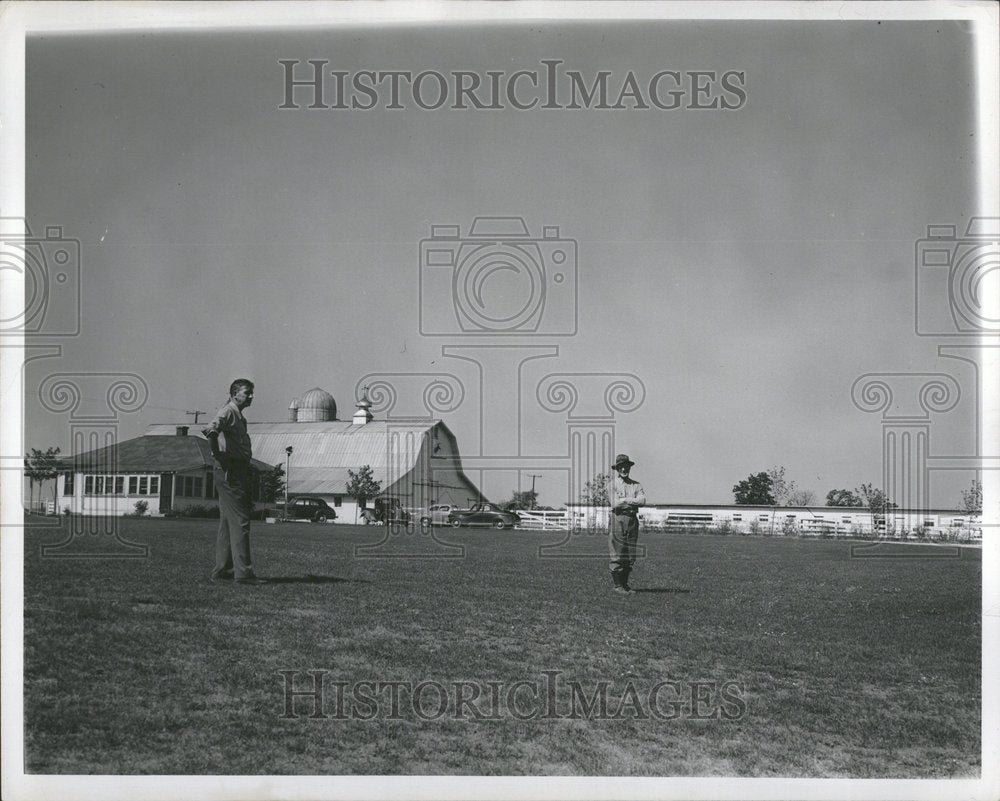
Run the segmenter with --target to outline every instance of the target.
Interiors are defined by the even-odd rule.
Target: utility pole
[[[532,499],[533,509],[537,504],[537,497],[535,494],[535,480],[543,476],[536,474],[529,474],[529,476],[532,480]]]
[[[290,478],[290,461],[293,450],[293,446],[287,446],[285,450],[286,454],[286,460],[284,496],[284,517],[287,522],[288,519],[289,482]]]
[[[198,417],[202,414],[206,414],[206,412],[199,410],[185,410],[184,414],[190,415],[194,415],[194,425],[198,425]]]

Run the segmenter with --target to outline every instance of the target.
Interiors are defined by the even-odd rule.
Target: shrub
[[[750,535],[759,536],[762,534],[762,528],[759,521],[755,519],[749,524],[748,528],[748,532]]]
[[[143,500],[140,500],[135,503],[134,507],[135,511],[134,514],[135,517],[141,517],[145,515],[148,510],[149,505],[147,501]]]
[[[786,536],[794,536],[798,534],[799,530],[795,518],[786,517],[782,523],[782,534]]]
[[[215,519],[219,518],[219,508],[194,504],[183,508],[177,511],[179,516],[193,518],[204,518]]]
[[[725,536],[733,533],[733,528],[731,522],[725,519],[720,522],[712,529],[712,533]]]

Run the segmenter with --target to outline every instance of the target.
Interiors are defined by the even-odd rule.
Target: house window
[[[114,476],[105,476],[105,494],[109,495],[113,494],[114,484]]]
[[[336,508],[341,507],[342,503],[342,496],[338,495],[335,495],[333,501],[333,506]]]
[[[94,494],[101,495],[104,493],[104,476],[94,476]]]
[[[63,494],[69,496],[74,494],[75,473],[69,472],[64,473],[64,490]]]
[[[849,524],[852,523],[852,518],[849,516],[843,516],[841,522],[845,524]]]
[[[157,495],[159,492],[159,476],[152,476],[149,481],[150,487],[149,494],[153,495]]]
[[[193,495],[200,498],[204,497],[203,492],[204,491],[203,484],[203,477],[193,477]]]
[[[124,476],[115,476],[115,487],[114,492],[116,495],[120,495],[124,494]]]
[[[139,478],[139,487],[138,494],[143,495],[148,495],[148,477],[143,476]]]
[[[733,514],[732,518],[733,522],[741,522],[742,520],[742,514]]]
[[[205,478],[205,497],[210,498],[214,497],[215,488],[214,485],[214,478],[212,472],[207,472]]]
[[[128,490],[128,494],[134,495],[138,493],[138,476],[130,476],[129,479]]]
[[[94,476],[90,475],[85,476],[85,494],[90,495],[94,494]]]

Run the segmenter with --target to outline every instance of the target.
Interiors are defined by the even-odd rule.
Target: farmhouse
[[[362,466],[369,466],[381,489],[379,497],[394,498],[406,509],[424,508],[433,503],[450,503],[464,506],[483,496],[463,472],[456,438],[442,420],[426,418],[393,420],[375,420],[367,397],[359,401],[351,420],[337,420],[337,405],[332,395],[317,387],[292,400],[287,422],[247,422],[255,459],[272,466],[279,465],[286,469],[286,481],[289,495],[307,495],[323,499],[337,511],[338,522],[355,523],[359,511],[356,500],[347,494],[348,470],[357,473]],[[169,434],[175,427],[171,424],[153,424],[146,430],[147,437]]]
[[[77,454],[60,461],[61,474],[57,478],[57,508],[79,514],[102,516],[118,516],[135,512],[138,501],[146,504],[148,514],[159,515],[193,506],[218,506],[213,480],[211,447],[206,439],[190,435],[188,426],[170,426],[164,430]],[[252,487],[255,500],[260,497],[259,476],[271,469],[268,464],[255,459],[252,465],[258,479]]]

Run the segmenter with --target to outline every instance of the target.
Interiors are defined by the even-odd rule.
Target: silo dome
[[[336,402],[331,394],[317,387],[303,394],[299,400],[298,409],[298,422],[306,422],[331,421],[336,419]]]

